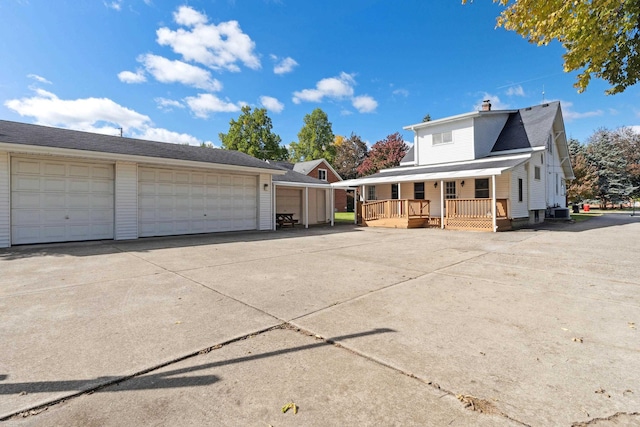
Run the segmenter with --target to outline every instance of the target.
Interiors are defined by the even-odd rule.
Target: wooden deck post
[[[335,208],[335,196],[334,191],[335,191],[333,187],[331,187],[330,192],[330,208],[331,220],[330,222],[331,226],[334,226]]]
[[[441,216],[441,229],[445,229],[445,220],[444,222],[445,216],[444,195],[443,180],[440,180],[440,196]]]
[[[496,176],[492,174],[492,226],[493,232],[497,232],[497,217],[496,206],[497,202],[496,193]]]
[[[308,228],[309,224],[309,214],[308,210],[309,208],[309,199],[308,201],[309,188],[307,187],[305,187],[305,218],[304,222],[305,224],[305,228]]]

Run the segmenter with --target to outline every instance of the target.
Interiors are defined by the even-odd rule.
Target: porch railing
[[[369,221],[386,218],[429,218],[429,200],[397,199],[392,200],[385,200],[365,202],[362,206],[362,216],[365,221]]]
[[[492,199],[451,199],[446,201],[446,218],[464,218],[475,219],[492,218],[492,211],[491,207]],[[496,199],[496,218],[507,218],[507,199]]]

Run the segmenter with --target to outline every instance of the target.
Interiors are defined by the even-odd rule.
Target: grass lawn
[[[577,214],[573,213],[572,212],[571,217],[574,221],[579,222],[585,221],[598,216],[602,216],[602,213],[581,213]]]
[[[355,218],[354,216],[354,212],[336,212],[334,215],[334,221],[337,222],[345,222],[353,223]]]

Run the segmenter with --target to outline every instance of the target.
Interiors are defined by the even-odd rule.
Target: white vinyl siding
[[[139,167],[138,200],[139,237],[190,234],[229,231],[255,230],[257,226],[257,190],[258,178],[254,176],[199,172],[187,170],[160,169]]]
[[[257,199],[259,216],[258,221],[258,230],[271,230],[273,227],[273,219],[275,214],[272,210],[272,192],[276,190],[273,188],[272,177],[270,174],[262,174],[259,176],[258,189],[258,201]]]
[[[512,218],[525,218],[529,216],[527,199],[528,201],[528,179],[527,172],[524,165],[520,165],[511,170],[511,183],[510,200],[511,214]],[[522,190],[523,202],[518,202],[519,193],[518,180],[522,179]]]
[[[543,168],[542,160],[541,158],[542,154],[536,152],[528,163],[528,191],[529,197],[528,210],[543,210],[547,208],[545,191],[546,185],[545,178],[545,174],[541,172],[540,175],[540,179],[534,179],[535,167]]]
[[[419,145],[416,151],[418,155],[417,162],[418,165],[426,165],[474,159],[475,154],[474,145],[474,136],[473,119],[470,118],[453,123],[448,123],[418,130],[416,142]],[[438,144],[439,138],[437,135],[434,143],[434,134],[446,134],[451,131],[452,138],[452,142]]]
[[[84,163],[83,162],[52,159],[24,158],[14,157],[11,161],[11,235],[13,244],[24,244],[105,239],[112,239],[114,228],[114,169],[112,164]]]
[[[115,240],[137,239],[138,235],[138,186],[137,163],[117,162],[116,167],[115,194]]]
[[[10,247],[10,166],[8,153],[4,152],[0,152],[0,248],[6,247]]]

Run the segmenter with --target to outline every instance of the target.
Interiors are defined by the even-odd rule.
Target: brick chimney
[[[491,105],[490,100],[484,100],[482,104],[482,108],[481,111],[491,111]]]

